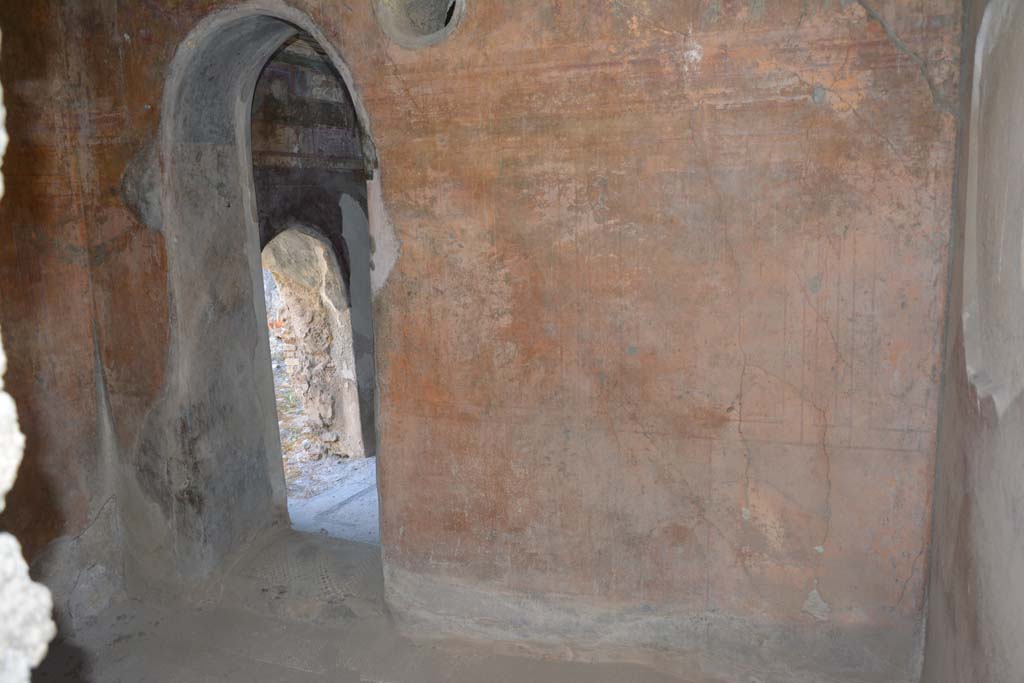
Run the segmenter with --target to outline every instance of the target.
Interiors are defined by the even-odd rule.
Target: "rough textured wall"
[[[293,384],[298,390],[306,413],[313,422],[321,453],[328,450],[342,457],[361,457],[365,455],[362,442],[355,360],[353,351],[351,313],[346,289],[331,244],[324,238],[292,228],[278,235],[263,249],[263,266],[271,272],[277,284],[281,303],[279,311],[281,328],[276,334],[296,351],[286,362]]]
[[[11,142],[5,161],[6,197],[0,204],[0,318],[10,362],[6,383],[17,404],[26,439],[25,458],[0,525],[19,537],[35,574],[48,581],[59,616],[87,618],[117,593],[121,574],[117,513],[110,472],[120,446],[129,443],[148,402],[162,386],[166,304],[163,252],[159,235],[141,226],[137,204],[126,203],[121,177],[134,156],[145,157],[145,146],[135,134],[144,121],[155,122],[157,112],[138,101],[130,105],[121,79],[110,76],[110,64],[119,62],[118,45],[87,37],[110,30],[114,6],[47,2],[0,4],[0,28],[4,29],[0,74],[5,86]]]
[[[61,44],[56,17],[34,28],[31,14],[6,2],[0,12],[0,26],[7,35],[0,60],[0,76],[6,85],[9,133],[13,141],[6,162],[7,199],[0,204],[2,291],[0,298],[8,351],[14,359],[6,382],[20,406],[28,443],[27,455],[17,487],[11,492],[11,510],[3,519],[4,527],[20,536],[30,559],[37,555],[44,544],[66,530],[82,530],[93,511],[89,491],[96,482],[100,451],[96,429],[96,389],[89,287],[81,214],[83,180],[67,137],[76,134],[74,94],[61,89],[68,79],[66,64],[75,46]],[[49,52],[44,44],[50,40],[59,47]],[[53,488],[69,474],[59,493]]]
[[[924,682],[931,683],[1004,683],[1024,679],[1024,653],[1019,646],[1024,635],[1024,590],[1019,583],[1024,567],[1021,531],[1024,527],[1024,465],[1020,455],[1024,436],[1024,404],[1019,379],[1024,368],[1024,349],[1020,345],[1024,303],[1024,266],[1022,262],[1024,204],[1019,186],[1024,167],[1024,8],[1015,0],[971,3],[965,50],[970,57],[965,74],[963,147],[960,157],[957,237],[963,240],[954,263],[950,305],[946,377],[939,443]],[[973,71],[974,88],[966,88]]]
[[[756,670],[764,680],[800,680],[791,670],[819,659],[836,675],[873,668],[899,680],[910,675],[925,572],[949,224],[960,9],[957,0],[592,0],[540,3],[471,2],[447,41],[413,52],[385,40],[367,3],[296,0],[350,65],[380,158],[381,192],[367,201],[371,220],[394,226],[401,250],[387,279],[375,253],[376,311],[383,544],[391,599],[405,616],[444,611],[442,627],[602,647],[651,645],[727,671]],[[223,2],[193,0],[141,3],[94,0],[66,7],[54,2],[2,9],[45,30],[89,39],[63,42],[83,53],[51,71],[74,139],[59,142],[46,159],[75,159],[91,184],[67,222],[25,203],[46,252],[65,229],[81,242],[68,286],[56,256],[31,274],[44,291],[92,295],[22,329],[28,347],[67,341],[63,364],[23,373],[17,386],[38,406],[53,395],[40,381],[79,380],[71,424],[50,424],[51,407],[30,426],[71,445],[96,439],[96,378],[105,381],[116,444],[130,443],[163,381],[167,282],[158,215],[144,192],[119,193],[123,174],[143,190],[167,65],[189,29]],[[36,451],[63,488],[94,489],[58,446]],[[51,101],[25,81],[25,113],[53,112]],[[5,292],[18,280],[13,253],[0,277]],[[493,622],[499,603],[514,631]]]
[[[257,81],[252,108],[252,138],[254,173],[262,246],[266,246],[276,235],[297,226],[315,230],[331,242],[346,283],[351,279],[352,261],[371,258],[365,249],[354,248],[343,224],[340,199],[347,194],[366,204],[366,176],[362,134],[350,96],[342,79],[318,45],[309,35],[301,34],[292,39],[271,59]],[[358,329],[353,340],[358,360],[359,410],[368,455],[376,453],[372,330]],[[356,310],[369,309],[369,301],[351,301]]]

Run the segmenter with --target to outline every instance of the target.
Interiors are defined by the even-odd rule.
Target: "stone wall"
[[[314,429],[314,437],[320,442],[315,446],[321,452],[343,457],[364,457],[355,361],[352,340],[352,322],[347,290],[330,243],[313,233],[294,228],[277,235],[263,250],[263,265],[275,278],[281,303],[276,321],[271,317],[271,333],[279,337],[284,344],[286,369],[299,393],[306,413],[318,428]]]
[[[267,11],[309,31],[339,64],[376,151],[366,201],[372,245],[383,549],[389,600],[406,623],[479,636],[534,640],[572,655],[636,657],[654,651],[732,680],[752,671],[765,682],[877,676],[906,681],[916,672],[925,582],[949,244],[961,6],[956,0],[717,0],[515,3],[481,0],[457,5],[457,22],[432,46],[407,50],[384,36],[371,3],[170,1],[163,4],[48,1],[0,7],[0,21],[26,35],[11,70],[18,134],[30,142],[13,156],[22,182],[35,190],[0,208],[0,224],[21,226],[0,251],[1,322],[23,361],[9,383],[25,412],[34,485],[18,495],[38,514],[33,548],[84,529],[102,504],[108,463],[121,480],[117,501],[132,557],[152,558],[141,570],[207,574],[275,517],[276,475],[264,467],[265,404],[250,335],[260,324],[238,249],[249,218],[229,116],[170,119],[200,101],[223,103],[218,91],[164,90],[197,74],[180,68],[220,39],[221,90],[255,75],[234,63],[287,30],[270,22],[251,26],[253,40],[227,44],[226,18]],[[161,211],[137,199],[154,175],[160,182]],[[59,506],[31,492],[60,490]],[[219,8],[229,12],[189,34]]]

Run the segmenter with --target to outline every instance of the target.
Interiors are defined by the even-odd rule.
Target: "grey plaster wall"
[[[260,532],[287,517],[266,322],[260,263],[260,248],[249,153],[249,105],[259,71],[275,49],[297,29],[271,17],[232,18],[228,15],[211,20],[180,48],[164,95],[161,150],[164,173],[161,197],[167,253],[172,320],[168,380],[161,400],[149,415],[137,447],[119,483],[129,578],[158,586],[203,580],[223,565],[224,559]]]
[[[923,680],[927,683],[1006,683],[1024,680],[1024,547],[1024,458],[1021,451],[1024,444],[1024,235],[1024,29],[1024,5],[1014,0],[968,3],[965,54],[975,56],[965,64],[965,77],[973,76],[973,87],[964,92],[958,196],[959,228],[954,236],[963,248],[953,263],[944,391],[936,474],[934,525]]]
[[[165,384],[160,398],[147,415],[136,444],[117,473],[117,497],[125,548],[125,573],[129,588],[180,590],[205,581],[225,568],[228,560],[266,529],[288,521],[263,292],[260,231],[252,162],[250,116],[255,85],[263,67],[281,45],[301,30],[319,44],[351,94],[351,74],[306,15],[279,2],[259,0],[209,16],[181,43],[169,69],[161,107],[159,155],[161,169],[159,210],[162,217],[168,276],[170,332]],[[356,95],[352,102],[362,130],[368,130],[365,111]],[[361,143],[371,171],[375,166],[375,152],[367,137]]]
[[[342,222],[345,240],[350,258],[349,293],[351,304],[352,335],[359,389],[363,439],[364,447],[368,456],[375,456],[377,443],[376,426],[374,340],[372,309],[371,272],[373,265],[373,246],[367,215],[359,201],[345,193],[339,202],[343,217]]]

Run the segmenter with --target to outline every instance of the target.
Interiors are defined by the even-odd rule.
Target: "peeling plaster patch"
[[[689,66],[696,66],[702,61],[703,55],[703,50],[700,44],[693,40],[692,33],[688,33],[685,42],[686,49],[683,55],[686,64],[685,68],[689,71]]]
[[[72,623],[81,625],[87,623],[98,614],[108,608],[120,591],[121,579],[117,571],[102,564],[96,564],[82,571],[76,578],[75,590],[69,598],[68,610]]]
[[[384,204],[381,183],[381,172],[367,183],[367,206],[371,244],[371,256],[373,266],[370,273],[371,289],[374,294],[383,288],[398,258],[400,245]]]
[[[802,607],[802,611],[810,615],[817,621],[828,621],[830,618],[831,608],[827,602],[823,599],[816,587],[809,593]]]

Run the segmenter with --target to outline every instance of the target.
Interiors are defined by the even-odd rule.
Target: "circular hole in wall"
[[[404,47],[413,49],[434,44],[444,39],[455,29],[465,13],[465,0],[374,0],[374,7],[379,24],[389,37]]]

